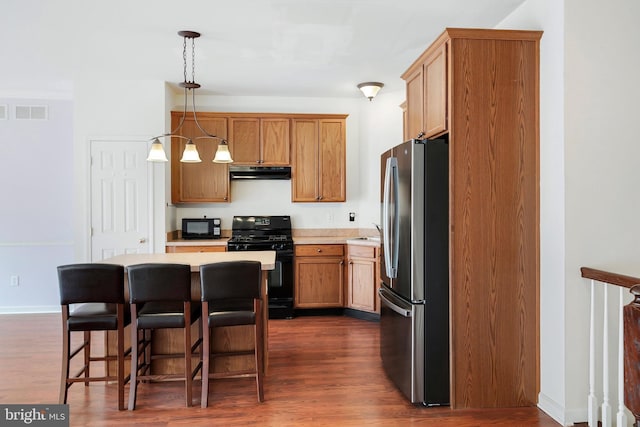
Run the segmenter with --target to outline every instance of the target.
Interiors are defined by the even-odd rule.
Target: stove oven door
[[[289,251],[277,251],[276,256],[275,269],[268,272],[269,318],[292,318],[293,316],[293,258],[293,250]]]

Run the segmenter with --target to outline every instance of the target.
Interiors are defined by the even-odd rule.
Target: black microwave
[[[182,218],[182,238],[187,239],[217,239],[221,237],[221,218],[208,218]]]

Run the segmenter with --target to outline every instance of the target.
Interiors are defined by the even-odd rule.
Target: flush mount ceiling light
[[[357,85],[357,86],[369,100],[370,102],[376,96],[379,91],[385,84],[378,82],[365,82]]]
[[[178,138],[187,140],[181,161],[187,163],[196,163],[201,161],[196,145],[192,139],[178,134],[184,123],[188,108],[189,92],[191,93],[191,101],[193,118],[196,125],[203,135],[194,138],[199,139],[211,138],[221,140],[213,161],[217,163],[229,163],[233,162],[228,147],[228,143],[224,138],[213,135],[204,130],[197,120],[195,101],[195,89],[200,88],[200,84],[196,83],[194,74],[195,62],[195,38],[200,37],[200,33],[192,31],[179,31],[178,35],[183,37],[183,62],[184,78],[180,85],[184,90],[184,110],[178,126],[168,134],[165,134],[152,138],[152,145],[147,160],[153,162],[167,162],[168,160],[162,144],[159,139],[165,137]],[[191,42],[191,81],[187,80],[187,42],[188,38]]]

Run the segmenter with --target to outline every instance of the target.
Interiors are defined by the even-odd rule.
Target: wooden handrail
[[[633,413],[635,419],[634,426],[640,427],[640,368],[640,354],[637,350],[636,344],[640,339],[640,284],[640,278],[604,271],[587,267],[581,267],[581,274],[583,278],[591,279],[590,347],[589,352],[590,363],[589,370],[589,425],[600,425],[597,421],[598,416],[597,399],[594,392],[595,376],[595,340],[594,336],[595,308],[595,281],[619,286],[619,302],[620,306],[619,329],[619,346],[623,348],[618,351],[618,378],[619,396],[624,396],[624,402],[620,402],[617,417],[619,423],[625,424],[624,405]],[[609,346],[608,331],[608,292],[604,292],[602,308],[604,317],[603,334],[603,356],[602,363],[604,367],[603,384],[608,384]],[[609,388],[604,387],[604,400],[602,404],[602,425],[611,425],[612,420],[611,407],[609,400]],[[623,288],[631,288],[631,292],[634,296],[634,300],[627,305],[623,305]]]
[[[583,278],[590,279],[623,287],[630,288],[635,285],[640,284],[640,278],[613,273],[595,269],[587,267],[581,267],[581,274]]]

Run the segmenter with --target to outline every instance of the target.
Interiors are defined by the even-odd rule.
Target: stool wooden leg
[[[151,364],[151,345],[150,345],[152,337],[152,330],[144,329],[142,331],[142,338],[144,342],[144,369],[143,373],[148,374],[150,370]]]
[[[185,383],[186,405],[188,407],[192,406],[192,372],[191,365],[192,367],[191,336],[191,313],[190,302],[184,302],[184,316],[185,320],[184,335],[184,360],[185,366],[184,370],[185,374]]]
[[[134,410],[136,403],[136,395],[138,379],[137,380],[138,369],[139,347],[139,332],[137,328],[137,317],[135,304],[131,304],[131,358],[130,381],[130,386],[128,406],[128,410]]]
[[[70,364],[69,360],[70,350],[70,334],[67,325],[69,310],[68,306],[62,306],[62,319],[63,323],[62,330],[62,358],[61,377],[59,399],[59,404],[65,404],[67,400],[67,393],[68,389],[67,384],[67,380],[69,377],[69,370]]]
[[[202,309],[202,320],[203,338],[201,350],[202,358],[202,367],[201,376],[202,380],[201,399],[201,407],[205,409],[208,405],[209,368],[210,360],[210,331],[208,323],[208,302],[203,302]]]
[[[87,380],[90,376],[90,368],[91,362],[90,364],[91,350],[91,331],[84,331],[84,375]],[[85,387],[89,387],[89,381],[84,382]]]
[[[255,326],[255,348],[256,378],[258,398],[259,403],[264,401],[263,381],[264,365],[263,351],[264,347],[264,339],[262,317],[262,300],[255,299],[254,308],[256,319]]]
[[[123,306],[119,305],[117,314],[118,318],[117,341],[117,376],[118,398],[118,410],[125,410],[124,403],[124,331],[124,319]]]

